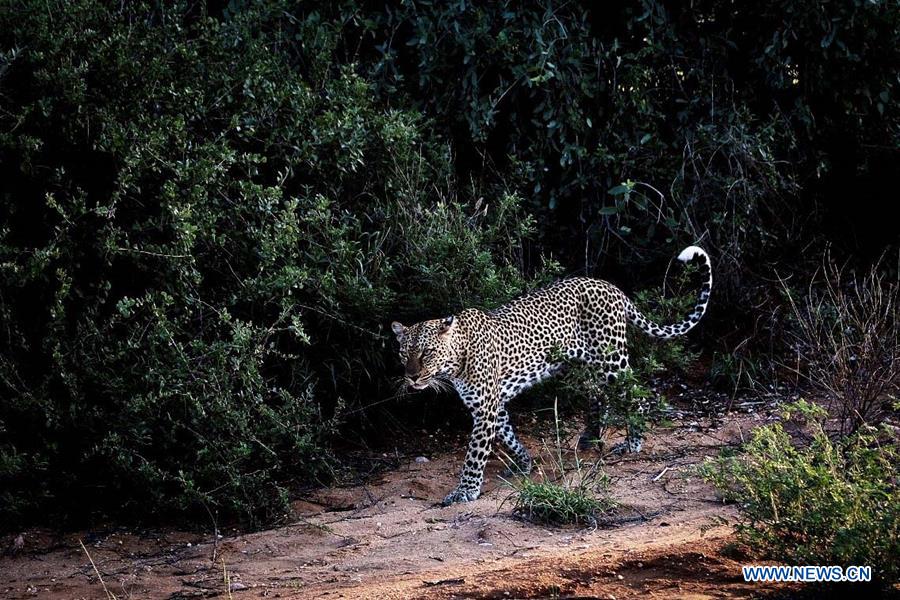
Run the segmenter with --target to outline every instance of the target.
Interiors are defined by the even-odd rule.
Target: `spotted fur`
[[[651,336],[666,339],[685,334],[694,327],[706,311],[712,284],[711,264],[707,252],[691,245],[678,255],[681,262],[699,261],[705,277],[695,308],[681,323],[660,326],[646,318],[623,292],[605,281],[581,277],[565,279],[523,296],[492,311],[469,309],[443,319],[425,321],[406,327],[396,321],[391,326],[400,344],[400,360],[404,363],[406,382],[414,389],[452,385],[473,415],[473,428],[458,486],[444,500],[444,504],[478,499],[483,481],[483,471],[495,440],[499,442],[524,474],[530,472],[532,461],[527,451],[515,435],[506,408],[507,402],[524,390],[557,373],[564,364],[550,358],[555,355],[601,367],[610,383],[629,365],[625,324],[630,323]],[[639,435],[628,432],[626,449],[639,452],[641,444]]]

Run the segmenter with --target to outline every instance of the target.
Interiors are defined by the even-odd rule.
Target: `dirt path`
[[[758,596],[767,589],[742,583],[738,562],[727,557],[730,528],[717,523],[717,518],[733,518],[733,509],[717,502],[711,489],[691,475],[691,466],[728,444],[738,443],[766,415],[738,414],[716,429],[703,422],[682,423],[650,433],[643,453],[610,463],[606,469],[612,480],[612,495],[623,505],[610,521],[595,529],[561,529],[528,524],[511,515],[510,489],[496,476],[501,465],[491,462],[484,494],[478,501],[444,508],[435,504],[454,484],[462,452],[434,457],[427,463],[409,462],[364,486],[326,489],[295,503],[296,520],[292,525],[251,534],[228,536],[215,543],[207,536],[178,532],[81,534],[97,569],[90,564],[75,535],[56,537],[40,532],[26,532],[24,549],[18,556],[0,558],[0,596],[7,598],[107,598],[96,574],[98,570],[108,590],[118,598],[159,598],[228,597],[228,587],[233,598],[406,598],[587,596],[625,598],[733,598]],[[530,438],[525,443],[538,454],[543,444]]]

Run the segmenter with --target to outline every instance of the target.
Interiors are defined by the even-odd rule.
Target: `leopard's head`
[[[453,315],[445,318],[420,322],[407,327],[398,322],[393,322],[391,327],[400,345],[399,354],[400,360],[405,366],[405,382],[409,387],[419,390],[429,387],[440,389],[452,377],[460,372],[464,355],[462,341],[457,320]]]

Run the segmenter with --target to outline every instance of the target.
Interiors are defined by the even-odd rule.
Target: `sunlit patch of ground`
[[[513,515],[509,489],[498,476],[500,461],[490,462],[484,494],[478,501],[444,508],[437,503],[455,483],[464,447],[452,453],[429,456],[429,462],[416,462],[414,456],[403,457],[399,468],[386,471],[364,485],[323,489],[296,501],[292,524],[258,533],[229,535],[214,541],[213,536],[173,531],[149,532],[106,531],[58,536],[38,531],[24,532],[24,546],[11,556],[0,558],[0,596],[7,598],[106,598],[97,576],[99,572],[109,593],[119,598],[179,598],[202,597],[267,598],[551,597],[740,598],[764,595],[779,588],[744,583],[740,576],[741,560],[730,553],[732,532],[720,519],[734,520],[735,510],[718,502],[712,489],[692,475],[692,466],[725,447],[738,444],[752,428],[771,419],[769,411],[759,406],[752,412],[736,412],[715,423],[689,415],[649,434],[642,454],[609,460],[606,470],[611,479],[611,493],[621,506],[596,529],[551,528],[522,521]],[[541,439],[525,435],[523,440],[536,455],[545,447]],[[83,539],[97,570],[78,544]],[[563,446],[574,449],[575,439],[566,439]],[[581,457],[595,461],[598,455],[589,453]]]

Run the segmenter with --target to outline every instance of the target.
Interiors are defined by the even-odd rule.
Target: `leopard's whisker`
[[[448,392],[453,390],[452,384],[448,381],[442,378],[438,377],[434,377],[429,385],[430,385],[436,390],[442,392]]]

